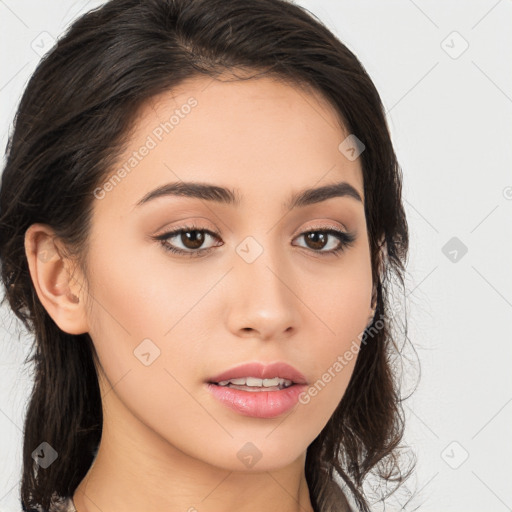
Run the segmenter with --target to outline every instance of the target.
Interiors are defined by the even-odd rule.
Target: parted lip
[[[253,377],[263,379],[270,379],[276,377],[289,380],[296,384],[307,384],[306,378],[294,367],[284,362],[278,362],[270,364],[265,364],[258,362],[250,362],[234,367],[223,372],[208,379],[209,383],[217,383],[226,380],[245,377]]]

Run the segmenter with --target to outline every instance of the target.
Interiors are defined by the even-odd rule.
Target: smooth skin
[[[72,497],[79,512],[154,512],[158,511],[253,512],[271,509],[286,512],[313,512],[305,476],[306,448],[320,433],[344,395],[357,358],[353,359],[305,405],[300,403],[278,418],[262,419],[243,416],[217,401],[206,388],[208,378],[242,363],[284,361],[296,367],[312,386],[359,337],[372,317],[372,280],[360,158],[351,161],[337,147],[347,136],[332,106],[316,93],[266,77],[247,80],[216,80],[201,77],[186,81],[180,87],[152,99],[141,111],[117,169],[123,166],[154,134],[155,129],[193,96],[198,102],[102,199],[95,198],[86,276],[64,256],[63,247],[48,226],[36,223],[27,230],[25,241],[31,276],[42,304],[62,331],[73,334],[90,333],[102,367],[98,368],[103,407],[103,433],[96,460]],[[154,188],[177,181],[195,181],[238,190],[239,206],[190,197],[162,196],[137,207],[137,203]],[[346,195],[290,210],[282,206],[292,194],[306,188],[315,188],[343,181],[353,185],[364,201]],[[218,239],[202,231],[203,245],[178,234],[166,242],[188,252],[213,247],[198,257],[170,253],[155,236],[193,225],[219,234]],[[305,232],[327,227],[355,234],[355,242],[336,255],[325,252],[340,245],[339,239],[329,234],[308,242]],[[236,455],[250,441],[262,455],[254,466],[248,468]],[[241,257],[236,247],[251,236],[250,252],[261,246],[262,252],[251,264]],[[145,338],[151,340],[151,357],[158,356],[147,366],[133,353]]]

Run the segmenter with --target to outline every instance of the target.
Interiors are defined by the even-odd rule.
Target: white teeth
[[[284,379],[276,377],[271,379],[262,379],[251,377],[245,378],[238,378],[226,380],[218,382],[218,385],[223,386],[227,386],[228,384],[232,384],[238,386],[263,387],[274,387],[278,386],[283,387],[288,387],[294,383],[290,380]]]

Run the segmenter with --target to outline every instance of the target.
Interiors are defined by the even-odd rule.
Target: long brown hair
[[[113,0],[79,18],[38,65],[23,94],[8,144],[0,194],[0,243],[1,277],[11,309],[35,338],[28,363],[33,364],[35,380],[25,420],[21,496],[23,510],[42,506],[47,511],[58,498],[71,496],[91,466],[102,432],[101,398],[94,361],[95,351],[89,334],[71,335],[60,330],[40,303],[30,276],[24,248],[25,230],[36,221],[50,225],[85,271],[94,189],[109,175],[135,119],[136,112],[150,97],[171,89],[190,77],[209,75],[213,77],[230,70],[243,70],[314,88],[334,106],[345,128],[366,145],[360,156],[364,182],[365,209],[376,295],[376,312],[372,323],[364,334],[354,371],[343,398],[319,436],[308,446],[305,471],[312,503],[316,511],[343,511],[344,487],[362,512],[371,510],[362,485],[370,473],[397,488],[413,472],[414,464],[405,475],[398,452],[405,428],[397,369],[401,351],[392,324],[397,318],[391,314],[390,288],[393,283],[403,287],[408,245],[408,229],[401,197],[402,174],[393,149],[383,106],[374,85],[357,57],[314,16],[305,9],[286,0]],[[31,453],[44,440],[59,453],[60,462],[38,472]],[[386,258],[378,259],[382,247]],[[407,338],[405,321],[401,333]]]

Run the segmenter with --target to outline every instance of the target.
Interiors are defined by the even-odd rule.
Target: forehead
[[[111,205],[115,202],[118,208],[131,209],[147,191],[163,184],[182,180],[216,184],[240,191],[241,202],[277,200],[280,205],[291,191],[347,180],[363,195],[362,172],[359,159],[349,160],[338,147],[348,135],[335,109],[322,95],[310,88],[300,87],[268,77],[243,80],[230,78],[219,80],[207,76],[188,80],[172,90],[160,94],[147,101],[139,111],[125,150],[112,170],[110,176],[122,174],[105,197]]]

